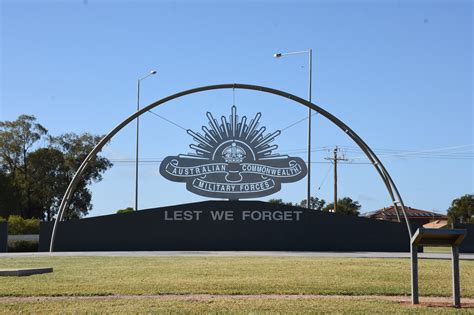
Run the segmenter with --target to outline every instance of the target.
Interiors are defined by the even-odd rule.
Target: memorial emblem
[[[266,196],[278,192],[281,188],[281,183],[295,182],[305,177],[307,172],[306,164],[301,158],[278,154],[273,152],[279,147],[272,142],[281,134],[280,130],[270,133],[265,133],[266,127],[259,127],[259,121],[262,113],[257,113],[255,117],[248,122],[245,115],[239,120],[236,111],[236,107],[232,106],[229,122],[223,115],[220,123],[208,111],[209,126],[202,126],[203,134],[188,129],[187,133],[198,143],[189,145],[196,152],[165,157],[160,166],[160,173],[169,180],[179,182],[185,182],[187,190],[196,194],[203,196],[233,200]]]

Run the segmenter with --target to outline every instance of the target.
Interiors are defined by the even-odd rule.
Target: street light
[[[308,162],[307,169],[308,167],[307,188],[307,208],[310,208],[311,186],[311,176],[310,178],[311,170],[311,115],[312,111],[311,108],[308,108]],[[310,50],[292,52],[286,53],[276,53],[273,55],[275,58],[279,58],[292,55],[308,54],[308,61],[309,65],[308,70],[309,79],[308,90],[308,101],[311,102],[312,94],[312,49],[308,49]]]
[[[139,117],[137,117],[136,132],[136,151],[135,172],[135,211],[139,210],[138,209],[138,169],[139,147]],[[152,70],[145,76],[137,80],[137,112],[139,111],[140,107],[140,82],[145,79],[152,75],[154,75],[158,72],[154,70]]]

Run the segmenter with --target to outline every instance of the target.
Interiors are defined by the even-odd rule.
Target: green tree
[[[127,207],[127,208],[117,210],[116,213],[118,214],[129,213],[134,211],[135,210],[131,207]]]
[[[450,207],[447,212],[448,218],[450,223],[456,222],[463,223],[474,223],[474,194],[467,194],[453,200]]]
[[[41,148],[29,154],[28,161],[31,170],[32,204],[32,216],[47,221],[51,221],[54,215],[57,211],[63,195],[68,184],[68,170],[65,164],[64,154],[59,150],[52,148]]]
[[[22,216],[31,217],[31,194],[32,192],[30,174],[27,159],[29,153],[37,142],[47,134],[47,129],[35,121],[35,116],[29,115],[21,115],[14,121],[8,121],[0,122],[0,164],[2,169],[10,178],[12,186],[16,189],[18,194],[22,194]]]
[[[63,195],[70,181],[84,159],[102,137],[86,133],[79,135],[69,133],[56,137],[49,137],[47,142],[40,142],[41,139],[46,139],[47,131],[44,127],[37,123],[34,116],[22,115],[15,121],[0,122],[0,215],[6,217],[11,214],[19,214],[24,217],[29,218],[35,217],[45,220],[51,220],[57,212]],[[108,159],[98,155],[89,165],[78,184],[69,207],[65,214],[66,218],[78,218],[88,213],[91,208],[91,193],[87,186],[93,182],[101,181],[103,172],[112,166]],[[38,143],[44,146],[39,148]]]
[[[358,216],[359,214],[359,210],[361,206],[358,201],[354,201],[350,198],[349,197],[345,197],[341,199],[338,199],[337,204],[337,213]],[[328,203],[323,209],[323,211],[333,211],[334,209],[334,203]]]
[[[8,219],[8,232],[10,235],[29,234],[39,234],[39,230],[40,222],[38,219],[29,218],[31,219],[25,219],[20,216],[16,215],[10,215]]]
[[[57,137],[51,137],[50,141],[51,147],[63,153],[65,174],[61,178],[65,181],[63,187],[64,191],[82,162],[89,153],[102,138],[104,136],[99,136],[86,133],[79,135],[72,133],[67,133]],[[97,155],[89,164],[77,185],[70,204],[64,215],[65,219],[75,219],[87,214],[92,208],[91,200],[92,195],[87,186],[94,182],[98,182],[102,180],[102,174],[113,165],[107,158]],[[55,208],[53,212],[57,212],[58,208]]]
[[[322,210],[326,202],[322,199],[320,199],[316,197],[311,196],[310,199],[310,203],[309,208],[315,210]],[[307,206],[307,199],[305,199],[300,202],[300,207],[306,208]]]
[[[278,204],[290,206],[294,206],[292,202],[285,202],[281,199],[277,199],[273,198],[269,200],[268,199],[268,203],[274,204]]]
[[[6,218],[12,214],[20,214],[21,206],[21,198],[18,194],[18,191],[13,184],[12,176],[8,174],[1,170],[0,171],[0,217]]]

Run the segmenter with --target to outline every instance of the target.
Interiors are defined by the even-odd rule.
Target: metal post
[[[138,211],[138,168],[139,148],[139,115],[136,119],[137,122],[136,127],[136,147],[135,166],[135,211]],[[140,80],[141,79],[137,80],[137,112],[139,111],[140,105]]]
[[[307,190],[306,207],[309,209],[311,206],[310,197],[311,199],[311,118],[312,110],[310,106],[308,106],[308,140],[307,173]],[[308,50],[292,52],[284,53],[278,53],[274,54],[274,58],[279,58],[290,55],[308,54],[308,74],[309,78],[308,83],[308,100],[311,104],[312,96],[312,49],[308,49]]]
[[[307,172],[308,176],[307,181],[307,207],[309,210],[311,203],[310,204],[311,191],[311,126],[312,114],[312,110],[309,106],[308,109],[308,159]],[[309,76],[308,95],[308,99],[310,103],[312,99],[312,49],[309,49]]]
[[[413,244],[411,244],[411,288],[412,304],[419,304],[418,282],[418,251],[417,245]]]
[[[136,128],[136,146],[135,167],[135,211],[138,211],[138,182],[139,184],[138,175],[138,170],[139,148],[139,116],[137,116],[136,121],[137,121]],[[153,69],[150,73],[143,77],[137,80],[137,113],[140,109],[140,82],[145,79],[152,75],[154,75],[158,72],[154,70]]]
[[[452,249],[452,265],[453,297],[453,305],[458,308],[461,307],[460,294],[460,289],[459,268],[459,247],[457,246],[452,246],[451,251]]]

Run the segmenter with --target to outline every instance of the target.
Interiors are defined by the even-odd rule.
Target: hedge
[[[38,250],[38,241],[8,241],[8,252],[37,252]]]
[[[8,219],[8,235],[35,234],[39,234],[40,219],[30,219],[25,219],[20,216],[16,215],[10,215]]]

